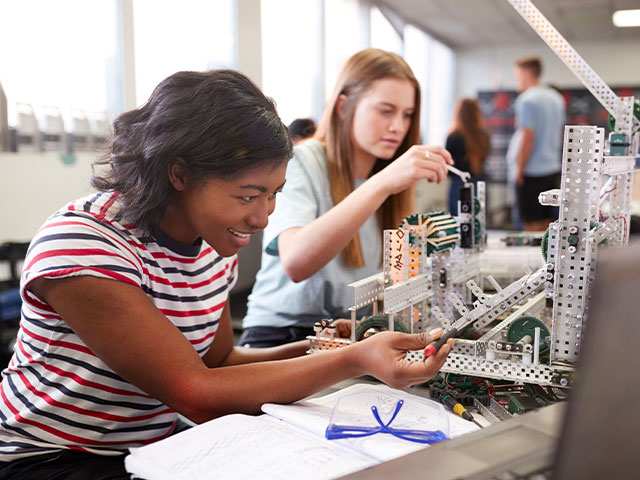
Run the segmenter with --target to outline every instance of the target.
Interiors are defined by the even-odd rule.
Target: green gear
[[[409,215],[400,223],[399,228],[404,228],[407,224],[417,226],[419,223],[419,215],[417,214],[412,214],[410,215]],[[416,244],[415,243],[415,235],[411,234],[409,234],[409,243],[412,245]]]
[[[531,316],[523,316],[512,322],[507,331],[507,340],[514,343],[517,342],[527,335],[534,339],[535,331],[536,326],[540,328],[540,338],[541,342],[540,354],[548,353],[549,345],[546,343],[543,344],[544,339],[550,336],[549,330],[543,322],[536,318]]]
[[[541,249],[543,258],[546,264],[547,260],[548,250],[549,229],[548,227],[544,234],[541,241]]]
[[[416,212],[415,214],[408,215],[399,226],[400,227],[404,226],[405,224],[414,225],[414,226],[418,225],[419,220],[419,216]]]
[[[374,329],[376,333],[388,330],[388,317],[384,315],[377,315],[375,316],[371,316],[362,321],[357,325],[355,334],[356,338],[356,341],[360,341],[364,339],[367,331]],[[404,325],[396,319],[394,319],[394,331],[408,333],[408,332]]]
[[[480,221],[476,218],[474,218],[474,240],[476,245],[480,243],[482,236],[482,231]]]
[[[480,213],[481,209],[481,205],[479,199],[476,197],[474,197],[474,216],[476,216]]]

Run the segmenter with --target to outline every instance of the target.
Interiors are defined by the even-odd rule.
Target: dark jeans
[[[98,455],[72,450],[64,450],[54,453],[34,456],[8,462],[0,462],[0,480],[130,480],[131,476],[126,471],[124,465],[125,455],[113,456]]]
[[[294,326],[290,327],[252,327],[244,329],[237,345],[253,348],[263,348],[281,345],[305,339],[308,335],[314,335],[314,328],[306,327],[299,327]]]
[[[544,206],[539,203],[538,196],[541,192],[561,187],[561,171],[550,175],[539,177],[534,177],[524,176],[522,185],[517,187],[518,203],[520,213],[520,217],[523,222],[528,222],[548,219],[553,221],[558,218],[559,211],[558,207]]]

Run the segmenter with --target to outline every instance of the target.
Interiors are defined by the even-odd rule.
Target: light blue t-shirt
[[[562,144],[563,126],[565,122],[565,105],[562,95],[554,89],[544,86],[536,86],[528,89],[517,97],[515,104],[515,129],[528,128],[534,130],[534,144],[531,154],[524,171],[524,176],[540,177],[560,172],[562,161]],[[518,142],[517,135],[514,135],[512,143]]]
[[[351,283],[380,272],[382,256],[382,237],[375,214],[358,230],[366,266],[360,268],[346,267],[340,254],[311,277],[298,283],[292,282],[285,273],[277,252],[277,237],[285,230],[296,227],[303,227],[331,209],[334,205],[331,195],[326,155],[322,144],[316,140],[309,140],[294,147],[294,155],[288,165],[284,189],[278,197],[275,210],[269,218],[269,223],[264,232],[261,268],[248,301],[248,312],[243,321],[243,328],[262,326],[285,327],[294,325],[312,327],[314,323],[324,318],[349,318],[348,308],[354,304],[353,289],[346,287]],[[370,310],[363,308],[358,310],[358,315],[369,314]],[[356,188],[365,181],[356,179]]]

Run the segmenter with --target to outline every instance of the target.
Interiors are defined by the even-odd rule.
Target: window
[[[262,85],[264,93],[276,100],[278,112],[284,123],[288,124],[297,118],[312,118],[318,122],[324,108],[323,65],[321,60],[322,56],[323,22],[322,0],[262,0]]]
[[[371,35],[371,47],[378,48],[388,51],[390,51],[402,56],[404,52],[403,42],[403,38],[396,30],[378,7],[371,7],[370,19],[371,23],[370,27]]]
[[[421,134],[423,143],[444,145],[452,117],[455,100],[455,58],[453,50],[429,36],[421,30],[411,25],[406,25],[404,32],[404,40],[405,58],[414,72],[421,86],[422,99],[421,112]]]
[[[137,104],[142,104],[150,95],[153,89],[161,80],[179,70],[204,70],[216,68],[236,68],[236,27],[235,0],[185,0],[178,2],[167,0],[135,0],[133,4],[134,8],[134,31],[136,94]]]
[[[338,73],[344,62],[355,53],[370,46],[370,7],[356,0],[325,0],[325,26],[324,30],[325,40],[325,96],[327,97],[331,95]]]
[[[428,108],[429,104],[430,94],[429,84],[430,56],[431,37],[419,29],[411,25],[406,25],[404,32],[404,37],[405,43],[404,47],[405,53],[404,58],[412,69],[421,87],[421,110],[420,114],[421,136],[422,142],[426,143],[428,138],[429,118]]]
[[[113,68],[116,51],[115,0],[67,0],[63,2],[54,2],[47,0],[20,0],[0,3],[0,17],[4,20],[0,29],[0,66],[0,81],[7,97],[10,124],[15,125],[16,103],[30,104],[40,117],[44,109],[53,107],[59,109],[67,125],[71,117],[71,109],[80,109],[88,113],[109,111],[110,100],[109,87],[116,73]]]
[[[454,52],[450,48],[438,41],[432,39],[430,60],[429,83],[428,87],[430,91],[428,109],[429,118],[428,123],[427,138],[429,142],[444,145],[453,115],[453,110],[455,102],[455,59]]]

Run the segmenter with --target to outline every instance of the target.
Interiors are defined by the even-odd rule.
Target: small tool
[[[468,172],[464,172],[460,170],[453,166],[447,164],[446,167],[450,172],[458,176],[462,179],[462,181],[466,183],[471,177],[471,174]]]
[[[450,409],[457,415],[464,419],[473,422],[481,428],[485,428],[481,424],[477,422],[473,416],[463,405],[450,395],[446,395],[440,400],[444,405]]]
[[[453,328],[444,333],[443,333],[441,337],[437,340],[431,343],[425,347],[424,352],[424,357],[427,358],[433,356],[442,345],[449,339],[455,337],[458,333],[458,329]]]

